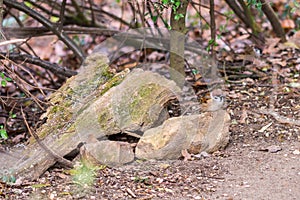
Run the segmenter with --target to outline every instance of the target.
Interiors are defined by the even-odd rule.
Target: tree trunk
[[[187,31],[185,21],[186,13],[189,0],[184,0],[183,2],[182,0],[180,5],[176,10],[172,8],[171,19],[171,29],[172,27],[170,38],[170,66],[171,68],[170,73],[171,79],[175,81],[179,86],[183,85],[185,74],[184,49],[185,51],[185,35]],[[180,16],[178,20],[176,16]]]

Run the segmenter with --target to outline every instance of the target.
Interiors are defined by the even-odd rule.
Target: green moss
[[[65,110],[60,106],[56,105],[52,107],[49,113],[49,115],[53,115],[59,113],[57,112],[62,112]],[[49,116],[48,117],[49,119]]]
[[[159,90],[160,86],[156,84],[153,83],[153,84],[142,86],[144,87],[141,87],[134,97],[132,97],[133,100],[130,105],[130,111],[131,117],[134,121],[144,118],[145,112],[149,110],[147,107],[149,107],[154,103],[155,99],[150,96],[156,95],[156,93],[161,90]]]
[[[75,132],[76,131],[76,127],[74,123],[72,123],[72,124],[67,130],[67,132]]]
[[[50,111],[49,114],[54,114],[58,112],[59,108],[58,106],[53,106]]]
[[[70,108],[73,104],[73,102],[69,101],[65,101],[65,104],[64,102],[63,107],[68,108]]]
[[[68,79],[66,83],[56,92],[51,95],[50,100],[54,106],[50,107],[47,116],[48,120],[37,132],[39,135],[40,139],[42,139],[48,135],[57,134],[61,134],[65,132],[75,132],[75,127],[74,122],[71,122],[72,118],[74,118],[74,115],[78,115],[82,112],[100,96],[98,92],[106,82],[109,82],[105,88],[106,92],[112,87],[120,83],[122,81],[114,77],[114,73],[111,72],[106,59],[100,56],[101,57],[91,57],[90,61],[87,58],[87,70],[83,73]],[[81,102],[76,106],[81,106],[75,108],[74,105],[77,102]],[[107,128],[106,124],[102,124],[103,128]],[[32,138],[31,143],[33,143],[36,141]],[[101,91],[102,94],[105,93]]]
[[[107,79],[107,80],[111,79],[114,75],[114,73],[113,73],[108,69],[110,69],[108,65],[106,65],[103,69],[101,75]]]
[[[68,143],[68,140],[74,136],[76,133],[77,135],[76,131],[75,126],[72,125],[71,127],[62,133],[57,141],[56,145],[57,144],[60,145],[64,145]]]
[[[98,122],[100,126],[103,130],[107,130],[112,127],[114,126],[111,123],[111,122],[114,123],[112,118],[112,115],[110,113],[110,108],[112,107],[108,107],[104,109],[98,114]]]
[[[74,95],[74,90],[72,88],[68,87],[66,90],[66,92],[67,96],[71,96]]]
[[[71,103],[70,102],[66,102],[64,105],[67,107],[56,105],[55,105],[51,107],[49,112],[47,115],[48,118],[47,123],[42,126],[38,131],[38,135],[40,139],[42,139],[46,137],[47,135],[52,134],[60,134],[60,133],[65,131],[67,123],[71,120],[72,116],[72,112],[71,112],[69,107],[67,106]],[[36,139],[32,138],[30,139],[30,143],[34,143]]]
[[[113,77],[109,80],[108,81],[104,86],[105,87],[101,90],[100,95],[101,97],[104,94],[110,89],[115,86],[119,85],[122,81],[125,78],[120,76],[116,76],[114,77]]]

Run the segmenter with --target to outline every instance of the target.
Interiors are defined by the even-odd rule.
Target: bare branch
[[[53,23],[52,23],[42,15],[35,11],[24,5],[24,3],[20,3],[14,0],[4,0],[4,3],[6,6],[14,8],[27,14],[42,24],[47,28],[53,32],[57,37],[65,43],[67,47],[69,47],[80,60],[82,63],[85,57],[84,53],[81,50],[75,43],[75,42],[68,37],[62,30],[61,33]]]
[[[56,161],[62,164],[67,167],[72,168],[73,166],[72,162],[64,158],[56,153],[48,147],[41,141],[39,137],[35,132],[31,130],[27,121],[25,115],[23,111],[23,109],[21,106],[21,113],[25,124],[30,134],[42,148],[43,149],[51,156],[56,159]]]
[[[23,54],[11,53],[7,55],[6,53],[1,53],[0,51],[0,59],[9,59],[15,61],[20,61],[28,63],[37,65],[52,72],[53,73],[61,77],[61,76],[70,77],[77,74],[78,73],[74,71],[60,66],[55,63],[51,63],[47,61],[43,60],[40,59],[40,58],[32,56],[33,55]]]
[[[212,42],[211,45],[211,54],[213,59],[216,59],[216,53],[214,49],[214,47],[216,43],[216,27],[214,11],[215,10],[214,7],[214,0],[210,0],[210,21],[211,37]]]
[[[277,37],[281,38],[282,43],[283,42],[286,42],[286,38],[285,33],[276,14],[270,5],[269,4],[271,3],[264,1],[266,0],[260,0],[262,4],[262,9],[264,13],[267,17],[271,24],[275,33],[276,33]]]

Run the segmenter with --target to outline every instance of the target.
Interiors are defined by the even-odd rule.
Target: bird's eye
[[[215,101],[222,102],[224,101],[224,96],[213,96],[213,98]]]

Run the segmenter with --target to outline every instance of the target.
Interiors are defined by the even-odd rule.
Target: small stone
[[[94,162],[104,164],[111,166],[118,166],[127,163],[132,162],[134,159],[134,155],[133,150],[130,145],[129,143],[125,142],[114,141],[110,141],[106,140],[107,141],[99,141],[94,143],[86,144],[81,148],[81,156],[89,161],[93,163]]]
[[[203,158],[201,157],[205,158],[210,157],[210,153],[209,155],[206,151],[204,151],[198,154],[193,155],[193,157],[199,158]]]
[[[298,150],[294,150],[293,153],[295,155],[299,155],[300,153],[300,151],[297,149]]]
[[[275,145],[271,145],[271,146],[261,148],[260,151],[266,151],[272,153],[276,153],[282,150],[283,149],[279,146]]]
[[[271,153],[275,153],[280,151],[283,149],[281,147],[276,145],[273,145],[268,147],[268,151]]]

